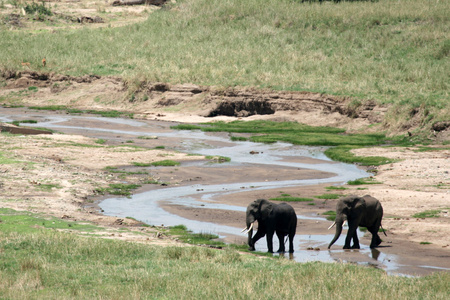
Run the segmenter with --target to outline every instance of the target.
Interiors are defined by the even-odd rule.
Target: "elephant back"
[[[297,225],[297,216],[295,211],[293,207],[290,205],[286,203],[282,203],[275,206],[274,213],[276,214],[278,221],[279,226],[286,228],[290,228],[294,226],[296,227]]]

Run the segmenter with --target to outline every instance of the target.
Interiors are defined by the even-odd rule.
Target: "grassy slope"
[[[209,0],[180,0],[174,9],[167,9],[152,13],[145,23],[118,28],[71,30],[60,30],[49,32],[0,31],[0,69],[17,69],[22,61],[30,61],[34,69],[39,69],[42,57],[48,58],[46,70],[77,75],[85,74],[120,75],[128,79],[131,86],[141,80],[161,81],[174,83],[187,82],[200,84],[225,86],[242,85],[270,87],[286,90],[305,90],[352,96],[361,99],[375,99],[381,103],[395,103],[388,122],[397,127],[408,121],[414,108],[420,108],[423,127],[436,120],[450,120],[449,81],[450,26],[449,15],[450,5],[448,1],[397,0],[383,0],[374,3],[366,2],[311,4],[288,0],[231,0],[227,1]]]
[[[140,244],[89,237],[81,237],[75,234],[78,230],[95,232],[95,227],[53,219],[47,219],[0,208],[0,298],[5,299],[207,299],[261,299],[261,294],[266,299],[342,299],[351,298],[366,299],[446,299],[450,285],[450,273],[442,273],[420,278],[412,278],[388,276],[382,271],[371,268],[363,268],[349,264],[333,264],[313,262],[301,264],[285,259],[276,260],[245,255],[230,249],[220,251],[206,248],[194,247],[157,247]],[[72,233],[59,232],[53,229],[70,229]]]

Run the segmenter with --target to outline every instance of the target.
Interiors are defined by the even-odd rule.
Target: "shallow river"
[[[246,225],[243,219],[241,228],[190,220],[168,212],[161,208],[160,203],[168,203],[213,209],[245,211],[246,207],[226,205],[215,201],[218,195],[238,193],[250,189],[281,189],[287,187],[321,184],[341,184],[350,180],[370,176],[366,172],[350,164],[332,162],[323,153],[325,147],[316,147],[294,146],[286,143],[264,144],[245,142],[231,142],[228,136],[221,134],[208,134],[198,131],[175,131],[168,127],[174,124],[155,121],[143,121],[114,118],[103,118],[32,112],[24,116],[17,117],[14,109],[10,109],[0,114],[0,121],[7,122],[26,118],[40,121],[36,124],[26,124],[34,126],[49,128],[67,133],[75,133],[98,138],[112,139],[121,136],[155,136],[179,141],[175,147],[184,152],[198,154],[230,157],[232,165],[250,165],[285,166],[329,172],[335,174],[327,178],[298,180],[250,182],[212,185],[197,184],[171,187],[163,187],[134,195],[130,198],[114,197],[101,201],[100,206],[106,215],[121,217],[131,217],[151,225],[161,225],[170,226],[182,224],[194,232],[213,233],[222,237],[231,236],[243,236],[241,229]],[[381,268],[392,274],[400,274],[396,255],[382,253],[382,249],[371,249],[362,243],[360,250],[345,251],[341,249],[345,238],[345,230],[331,251],[323,250],[332,239],[334,231],[330,234],[314,235],[305,234],[306,228],[297,234],[295,240],[295,253],[290,257],[300,262],[311,261],[323,261],[327,262],[348,261]],[[321,221],[326,219],[316,215],[298,215],[298,219],[305,219]],[[267,251],[265,237],[256,244],[257,251]],[[294,157],[312,158],[314,163],[292,162]],[[207,169],[210,165],[205,163],[191,162],[185,164],[194,164]],[[321,251],[306,250],[307,247],[320,247]],[[278,248],[276,235],[274,241],[274,249]],[[251,155],[250,151],[257,151],[259,155]],[[364,233],[358,232],[360,238]]]

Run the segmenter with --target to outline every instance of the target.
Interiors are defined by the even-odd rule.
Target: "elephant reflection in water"
[[[357,231],[358,226],[367,227],[368,231],[372,234],[372,238],[370,248],[374,248],[380,245],[382,241],[378,234],[379,228],[382,228],[381,223],[383,215],[383,209],[380,202],[369,194],[362,197],[352,195],[339,199],[336,208],[336,221],[328,228],[330,229],[336,224],[336,232],[334,238],[329,244],[328,249],[332,246],[339,237],[341,233],[344,222],[347,221],[349,227],[343,249],[360,249]],[[352,239],[354,244],[350,246]],[[384,234],[386,234],[383,229]]]
[[[286,235],[289,239],[289,252],[293,254],[294,250],[293,240],[296,232],[297,222],[297,217],[294,209],[289,205],[285,203],[277,204],[271,202],[264,199],[258,199],[248,205],[246,213],[246,227],[243,231],[248,232],[248,243],[250,252],[255,250],[255,243],[266,234],[268,252],[273,253],[273,236],[275,232],[279,240],[279,248],[277,252],[285,252],[285,246],[283,240]],[[258,221],[258,229],[255,235],[252,238],[253,232],[253,226],[256,221]]]

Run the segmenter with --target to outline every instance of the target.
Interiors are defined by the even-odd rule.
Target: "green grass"
[[[13,121],[12,123],[13,125],[20,126],[21,123],[35,124],[38,122],[35,120],[20,120],[18,121]]]
[[[334,211],[329,211],[325,212],[322,214],[327,216],[326,219],[330,221],[335,221],[336,217],[336,212]]]
[[[379,156],[366,157],[356,156],[349,151],[365,146],[378,145],[386,142],[387,138],[382,134],[346,134],[344,129],[321,126],[316,127],[294,122],[253,121],[244,122],[242,121],[227,122],[217,122],[198,125],[184,124],[173,126],[170,128],[181,130],[200,130],[208,132],[224,132],[247,133],[254,134],[248,139],[254,142],[269,143],[274,143],[278,141],[287,142],[296,145],[323,146],[336,146],[325,150],[325,154],[331,159],[348,163],[357,163],[364,166],[375,166],[395,162],[395,160]]]
[[[433,218],[438,217],[442,210],[428,210],[426,211],[414,214],[412,217],[417,218]]]
[[[343,196],[341,194],[337,194],[327,193],[326,194],[315,196],[316,198],[323,199],[337,199]]]
[[[114,183],[116,184],[109,184],[109,186],[105,188],[97,188],[96,191],[97,192],[101,194],[121,195],[122,196],[131,196],[131,192],[136,189],[140,187],[141,187],[141,185],[135,184],[120,184]]]
[[[62,187],[58,184],[46,184],[42,183],[40,184],[34,185],[36,189],[49,192],[52,191],[53,188],[57,189],[61,189]]]
[[[248,141],[248,138],[242,137],[231,136],[231,138],[230,136],[231,141]]]
[[[151,165],[153,166],[176,166],[180,165],[180,163],[176,161],[170,160],[163,160],[161,161],[152,162]]]
[[[385,135],[381,134],[346,134],[344,129],[321,126],[316,127],[294,122],[254,121],[236,121],[225,123],[227,122],[217,122],[198,125],[186,124],[182,124],[170,127],[173,129],[182,130],[200,130],[209,132],[249,133],[253,135],[248,139],[254,142],[273,143],[279,141],[291,143],[295,145],[324,146],[337,146],[326,149],[325,154],[333,160],[351,163],[357,163],[361,165],[379,165],[394,162],[394,160],[383,157],[362,157],[353,155],[350,151],[364,146],[377,145],[384,143],[387,139]]]
[[[330,186],[325,188],[327,190],[347,190],[348,188],[340,186],[338,187],[334,186]]]
[[[217,163],[221,163],[230,162],[231,160],[231,158],[230,157],[220,156],[211,156],[207,155],[209,156],[205,156],[205,158],[213,162]]]
[[[186,243],[196,245],[209,245],[222,248],[228,246],[223,242],[215,240],[219,238],[218,235],[207,233],[193,233],[192,231],[188,230],[186,226],[182,225],[177,225],[179,226],[174,226],[169,228],[168,234],[179,239],[180,240]],[[248,248],[246,245],[245,247],[241,246],[240,251]]]
[[[98,139],[94,142],[101,145],[104,145],[106,142],[106,140],[102,139]]]
[[[364,166],[377,166],[390,163],[396,162],[398,160],[390,159],[385,157],[375,156],[366,157],[356,156],[352,153],[350,151],[361,147],[356,146],[340,145],[340,146],[327,149],[324,153],[328,157],[333,160],[338,161],[349,163],[357,163]]]
[[[163,161],[158,161],[146,163],[138,162],[133,162],[133,165],[140,167],[161,166],[176,166],[180,165],[180,163],[176,161],[170,160],[161,160]]]
[[[294,197],[289,195],[282,194],[284,195],[277,197],[270,198],[270,200],[275,201],[292,202],[311,202],[315,200],[311,198]]]
[[[449,44],[448,1],[396,0],[382,0],[374,2],[343,2],[337,5],[331,2],[310,4],[299,1],[277,0],[264,1],[263,6],[260,0],[183,0],[169,6],[177,9],[164,9],[153,13],[145,22],[121,27],[84,28],[76,30],[44,30],[32,33],[28,30],[0,30],[0,48],[4,54],[0,58],[0,70],[18,69],[24,57],[32,62],[31,69],[38,69],[43,55],[47,58],[49,71],[72,75],[119,75],[125,78],[131,94],[141,87],[141,81],[177,83],[189,82],[203,85],[268,87],[283,90],[300,90],[354,97],[353,108],[371,98],[381,104],[393,104],[384,123],[395,129],[410,123],[415,116],[423,127],[429,127],[436,121],[449,119]]]
[[[263,294],[265,299],[317,299],[352,298],[356,294],[363,299],[371,298],[382,299],[446,299],[450,288],[450,273],[442,272],[424,277],[387,276],[382,270],[348,264],[311,262],[299,263],[286,259],[271,259],[242,254],[228,247],[223,250],[217,250],[205,247],[153,246],[144,244],[82,236],[74,233],[96,228],[91,226],[54,219],[44,219],[25,213],[0,209],[0,243],[1,255],[0,266],[0,299],[126,299],[130,298],[143,299],[259,299]],[[64,233],[53,229],[64,229]],[[187,230],[181,226],[181,233]]]
[[[63,220],[53,217],[46,217],[24,211],[18,211],[6,208],[0,208],[0,236],[13,233],[16,234],[35,234],[40,232],[44,229],[69,230],[75,230],[85,232],[93,232],[100,229],[98,227],[88,224]]]
[[[355,180],[351,180],[346,183],[349,185],[357,185],[374,184],[382,184],[382,182],[374,181],[374,178],[368,177],[366,178],[360,178]]]
[[[20,161],[16,160],[6,157],[0,152],[0,165],[5,164],[12,164],[21,163]]]

